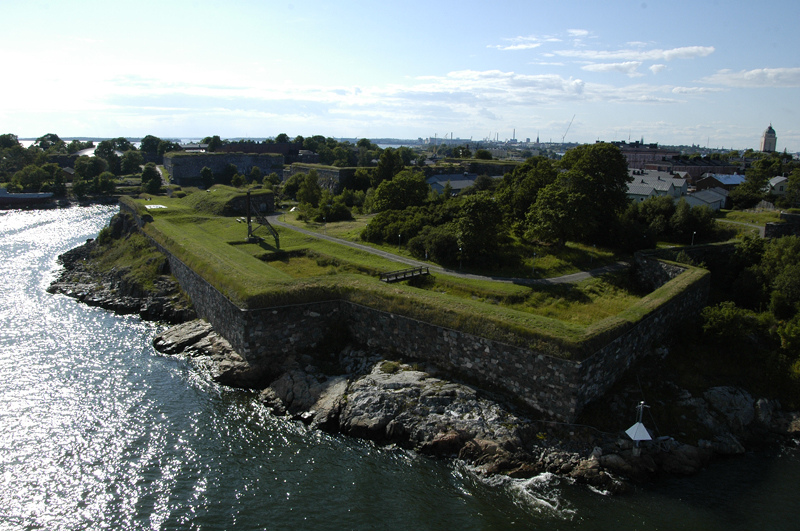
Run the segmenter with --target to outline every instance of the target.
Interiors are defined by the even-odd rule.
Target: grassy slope
[[[680,292],[684,287],[707,273],[703,270],[693,269],[662,288],[642,298],[629,293],[614,281],[589,280],[577,288],[565,287],[538,290],[512,284],[458,279],[445,275],[436,275],[433,286],[382,283],[374,276],[378,272],[399,269],[398,263],[367,253],[306,236],[291,230],[279,229],[282,253],[276,253],[273,242],[265,232],[262,243],[245,243],[246,225],[235,218],[212,215],[236,194],[233,190],[220,187],[214,192],[193,194],[182,199],[160,197],[150,202],[135,200],[140,213],[144,204],[161,204],[168,208],[147,210],[154,220],[144,230],[239,305],[248,309],[323,300],[344,299],[371,307],[509,343],[533,347],[561,357],[581,357],[588,354],[622,327],[628,327]]]

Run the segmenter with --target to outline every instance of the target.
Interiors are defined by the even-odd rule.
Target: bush
[[[703,323],[703,331],[716,342],[723,345],[734,347],[747,340],[758,328],[758,321],[753,311],[738,308],[733,302],[725,301],[716,306],[704,308],[702,312]]]

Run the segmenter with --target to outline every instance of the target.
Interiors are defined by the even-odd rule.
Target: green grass
[[[118,270],[128,269],[126,278],[146,291],[152,291],[154,287],[154,282],[160,274],[159,272],[167,259],[151,245],[143,235],[135,233],[124,239],[113,240],[107,245],[101,247],[102,251],[97,253],[94,263],[101,272],[107,272],[114,268]]]
[[[261,308],[326,300],[341,299],[453,329],[567,358],[578,359],[588,355],[707,273],[700,269],[691,269],[655,292],[643,296],[627,284],[623,274],[592,279],[575,285],[530,287],[487,280],[464,279],[437,273],[435,278],[412,283],[385,284],[379,281],[378,273],[403,268],[402,264],[365,252],[305,235],[289,229],[278,228],[282,248],[277,250],[266,232],[259,232],[266,239],[257,243],[246,243],[247,226],[233,217],[214,215],[241,192],[221,187],[213,192],[195,192],[184,198],[157,197],[150,201],[123,199],[142,215],[153,216],[143,230],[242,308]],[[565,250],[559,260],[592,250],[574,246]],[[341,234],[358,230],[358,221],[340,226]],[[563,266],[554,258],[551,270],[578,270]],[[168,208],[145,210],[145,204],[159,204]]]
[[[747,223],[764,227],[768,222],[780,222],[780,215],[779,211],[743,211],[721,210],[719,214],[719,219],[743,223]]]
[[[485,268],[465,266],[462,272],[488,276],[514,278],[553,278],[616,263],[621,258],[609,250],[569,241],[565,247],[516,244],[516,251],[523,256],[519,264],[514,266]],[[322,234],[350,241],[424,262],[425,260],[411,255],[404,245],[399,246],[395,243],[385,244],[377,244],[361,240],[360,235],[374,215],[357,215],[354,220],[328,223],[308,222],[298,220],[296,211],[281,216],[280,220],[294,226]],[[429,261],[432,266],[437,264]]]

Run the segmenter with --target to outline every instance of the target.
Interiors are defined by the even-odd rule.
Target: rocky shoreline
[[[771,401],[753,399],[746,391],[732,387],[711,388],[701,397],[684,396],[686,401],[698,408],[698,420],[715,433],[714,438],[689,445],[667,437],[643,445],[638,451],[624,432],[624,418],[617,433],[602,433],[592,427],[529,419],[481,389],[448,380],[433,367],[386,360],[379,355],[350,347],[337,354],[296,355],[274,373],[250,366],[207,322],[194,321],[171,328],[155,338],[154,348],[169,355],[183,355],[217,382],[236,387],[263,388],[258,398],[276,415],[286,416],[315,429],[367,439],[437,457],[462,459],[481,476],[504,474],[514,478],[530,478],[545,472],[555,474],[609,493],[625,493],[630,487],[629,481],[650,481],[666,475],[685,476],[696,474],[715,457],[745,453],[742,442],[757,433],[763,440],[779,441],[800,432],[800,417],[780,413]],[[264,388],[271,374],[279,374]]]
[[[46,290],[50,293],[60,293],[76,299],[88,305],[101,307],[121,315],[136,314],[146,320],[166,322],[172,324],[185,322],[195,318],[196,314],[184,297],[176,280],[169,275],[169,271],[165,267],[155,282],[155,290],[145,291],[138,285],[128,279],[129,268],[113,269],[107,272],[100,272],[90,259],[97,248],[97,242],[91,238],[86,243],[59,256],[57,261],[64,267],[58,277]]]
[[[150,292],[129,281],[126,267],[100,273],[91,260],[98,244],[92,240],[58,257],[65,269],[47,291],[66,294],[82,302],[123,314],[137,314],[146,319],[179,324],[158,335],[152,343],[160,353],[186,357],[193,366],[221,385],[260,390],[259,400],[276,415],[286,416],[315,429],[363,438],[437,457],[457,458],[471,465],[478,476],[501,474],[514,478],[529,478],[548,472],[609,493],[626,493],[632,481],[651,481],[665,475],[682,476],[696,474],[714,457],[740,454],[755,445],[794,443],[800,433],[800,414],[782,412],[777,402],[753,397],[737,387],[714,387],[697,396],[679,388],[674,391],[678,404],[688,412],[685,423],[700,426],[708,435],[691,446],[666,436],[637,448],[623,430],[633,423],[629,397],[607,396],[608,409],[619,421],[619,432],[601,432],[590,426],[532,419],[486,391],[449,380],[434,367],[384,359],[381,355],[351,346],[338,353],[295,354],[281,367],[253,367],[204,321],[197,319],[181,293],[179,285],[164,267]],[[120,215],[111,221],[115,239],[131,230]]]

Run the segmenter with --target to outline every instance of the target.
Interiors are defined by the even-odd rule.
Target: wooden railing
[[[424,275],[429,275],[429,267],[418,267],[409,269],[383,273],[380,276],[380,281],[389,283],[396,282]]]

